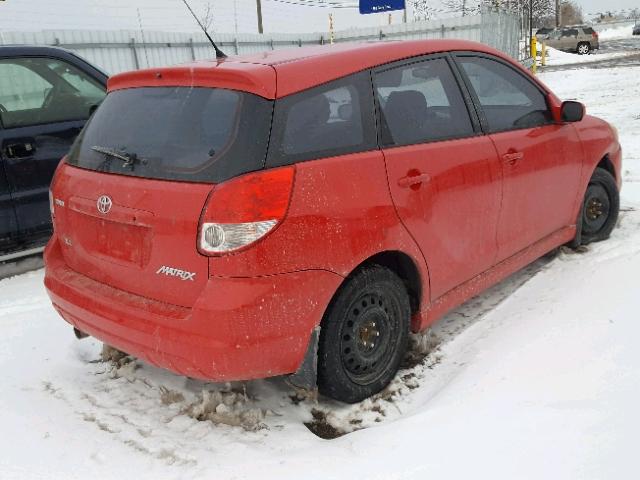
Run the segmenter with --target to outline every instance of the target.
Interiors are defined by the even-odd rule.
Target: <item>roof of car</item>
[[[81,64],[85,70],[90,70],[94,77],[96,77],[102,84],[106,83],[108,75],[98,67],[92,64],[72,51],[60,47],[40,45],[0,45],[0,57],[51,57],[66,60],[77,65]]]
[[[220,87],[246,91],[271,99],[283,97],[357,72],[399,60],[434,53],[450,51],[474,51],[488,53],[504,58],[508,58],[505,54],[483,44],[461,40],[418,40],[414,41],[391,41],[360,43],[348,43],[268,51],[260,53],[191,63],[171,67],[157,68],[119,74],[109,79],[109,90],[151,86],[169,86]]]

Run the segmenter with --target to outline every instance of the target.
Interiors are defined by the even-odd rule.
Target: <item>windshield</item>
[[[147,87],[114,91],[109,94],[90,120],[72,148],[68,161],[72,165],[104,172],[152,178],[216,183],[246,172],[261,169],[265,159],[273,109],[272,102],[248,93],[224,89],[179,87]]]

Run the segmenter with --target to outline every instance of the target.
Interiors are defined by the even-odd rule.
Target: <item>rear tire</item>
[[[577,49],[577,53],[580,55],[585,55],[590,53],[591,49],[591,45],[587,42],[582,42],[578,44]]]
[[[597,168],[591,178],[585,194],[582,208],[581,219],[581,244],[586,245],[590,243],[605,240],[609,237],[617,222],[619,211],[619,193],[615,179],[609,172],[601,168]]]
[[[411,313],[408,293],[402,281],[393,271],[378,265],[373,265],[361,269],[348,279],[334,297],[323,319],[319,342],[318,365],[318,389],[323,395],[347,403],[359,402],[384,389],[393,379],[406,352]]]

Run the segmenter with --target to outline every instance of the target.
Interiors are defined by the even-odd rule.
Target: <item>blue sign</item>
[[[360,14],[368,14],[388,12],[388,11],[403,10],[405,9],[405,0],[359,0],[359,8]]]

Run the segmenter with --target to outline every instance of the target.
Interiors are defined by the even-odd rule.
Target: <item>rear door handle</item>
[[[520,152],[510,152],[503,155],[503,160],[507,163],[511,165],[515,165],[519,160],[523,159],[524,155],[524,153]]]
[[[410,175],[400,178],[397,183],[400,187],[404,188],[408,188],[419,184],[428,182],[431,180],[431,176],[426,173],[422,174]]]

